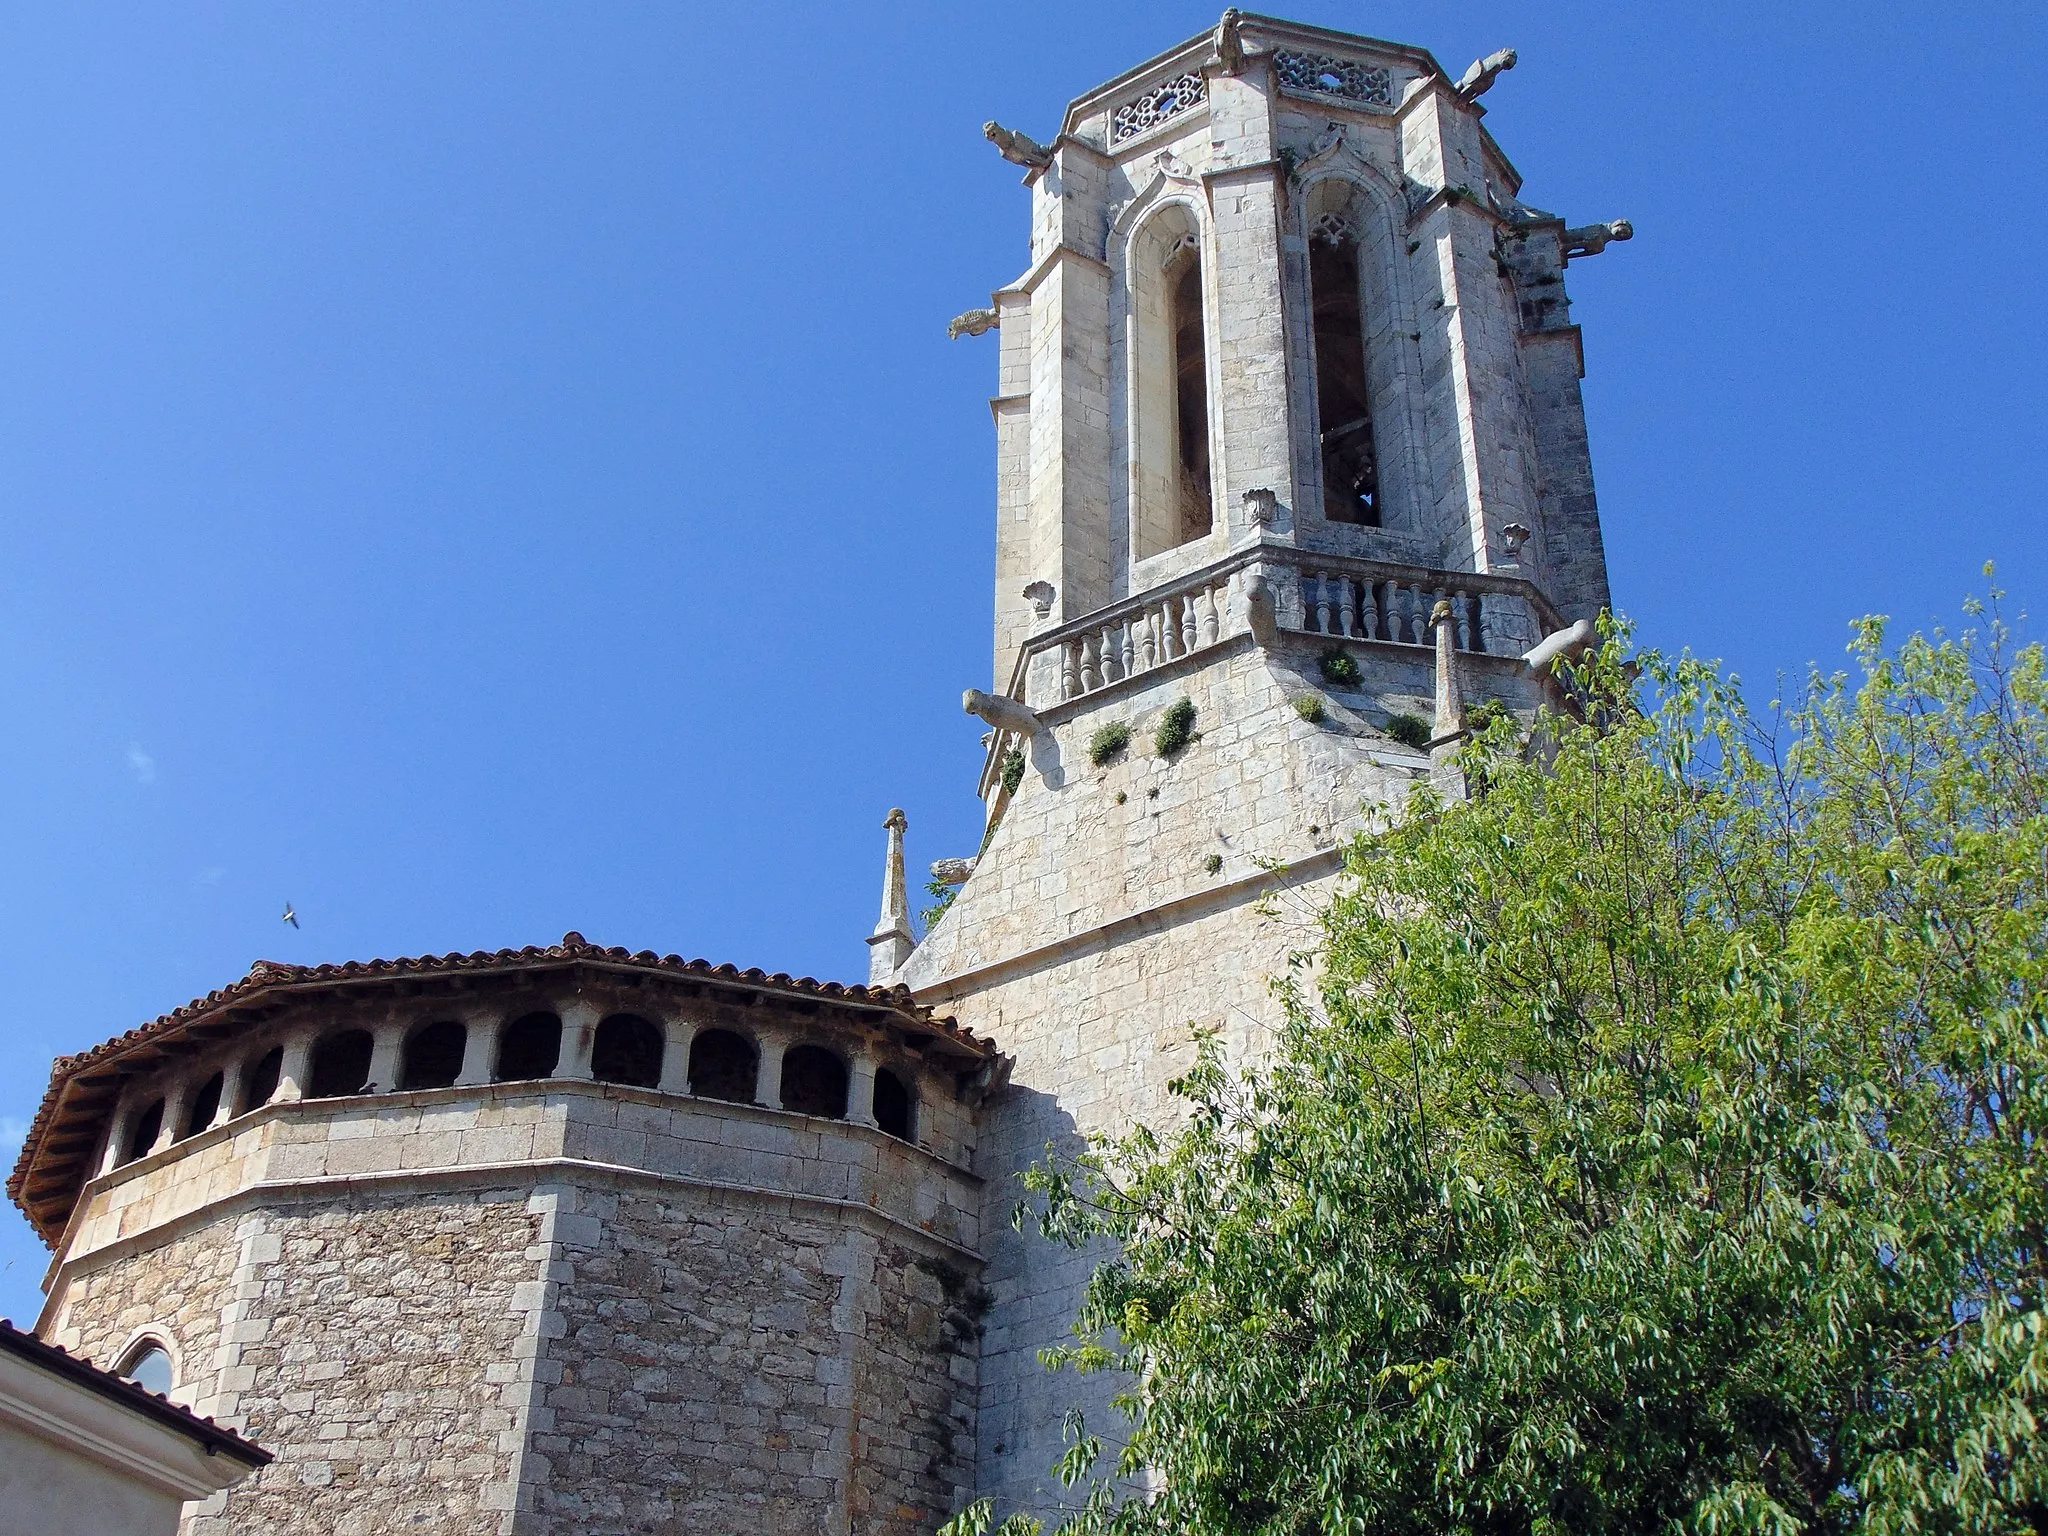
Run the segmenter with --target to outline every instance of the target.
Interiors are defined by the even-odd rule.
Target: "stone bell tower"
[[[1075,100],[1049,145],[991,123],[986,132],[1031,190],[1031,251],[1026,271],[953,331],[1000,334],[994,676],[967,704],[992,727],[981,785],[991,829],[979,857],[939,866],[961,884],[951,908],[919,945],[877,948],[877,973],[994,1041],[1013,1063],[1008,1089],[985,1109],[977,1167],[988,1179],[983,1225],[991,1288],[975,1449],[979,1487],[1009,1508],[1048,1508],[1064,1407],[1107,1419],[1108,1383],[1046,1373],[1035,1352],[1064,1338],[1094,1260],[1008,1231],[1016,1173],[1053,1145],[1174,1115],[1166,1084],[1192,1061],[1194,1032],[1215,1029],[1240,1056],[1257,1053],[1277,1015],[1269,983],[1305,943],[1340,871],[1343,839],[1431,774],[1455,792],[1454,754],[1473,704],[1533,711],[1549,683],[1525,657],[1580,641],[1609,598],[1579,387],[1584,355],[1563,288],[1565,266],[1633,233],[1624,221],[1575,228],[1521,200],[1522,178],[1486,129],[1480,98],[1516,58],[1503,50],[1453,77],[1425,50],[1228,11],[1221,25]]]

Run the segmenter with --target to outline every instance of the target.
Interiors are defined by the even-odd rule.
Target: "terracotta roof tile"
[[[8,1194],[52,1247],[86,1178],[83,1161],[98,1140],[97,1133],[67,1153],[52,1145],[63,1125],[93,1113],[81,1090],[96,1088],[104,1096],[102,1072],[117,1068],[123,1060],[270,994],[322,985],[417,977],[442,977],[577,964],[611,966],[741,988],[766,990],[891,1015],[905,1028],[938,1039],[969,1057],[992,1057],[993,1047],[953,1021],[917,1004],[908,988],[838,983],[667,955],[594,945],[572,930],[556,945],[305,966],[258,959],[243,978],[89,1050],[54,1060],[51,1080],[6,1186]],[[36,1173],[58,1176],[57,1186],[31,1198],[26,1187]]]
[[[222,1451],[257,1469],[273,1461],[273,1453],[227,1428],[135,1383],[13,1326],[9,1320],[0,1317],[0,1348],[111,1400],[154,1419],[195,1440],[212,1452]]]

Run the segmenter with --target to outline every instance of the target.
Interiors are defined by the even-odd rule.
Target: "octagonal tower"
[[[979,1261],[973,1113],[990,1048],[892,993],[593,947],[574,935],[550,948],[313,968],[259,964],[243,981],[58,1066],[9,1190],[57,1248],[40,1335],[112,1367],[153,1345],[169,1355],[177,1401],[259,1436],[278,1458],[258,1476],[198,1507],[190,1532],[777,1530],[928,1532],[969,1486]]]
[[[1480,97],[1515,60],[1503,51],[1454,76],[1417,48],[1230,11],[1222,24],[1073,101],[1049,145],[991,123],[987,135],[1024,171],[1032,202],[1028,268],[955,331],[998,333],[996,602],[993,691],[967,700],[991,727],[983,776],[989,831],[979,857],[936,867],[961,889],[922,944],[878,951],[875,980],[904,982],[1015,1058],[1009,1086],[981,1122],[991,1309],[982,1361],[978,1485],[1006,1508],[1051,1509],[1064,1409],[1106,1416],[1111,1382],[1046,1374],[1036,1354],[1065,1338],[1093,1260],[1008,1231],[1018,1172],[1052,1145],[1173,1116],[1166,1083],[1191,1063],[1195,1030],[1218,1029],[1240,1058],[1260,1049],[1278,1015],[1270,989],[1333,889],[1346,836],[1430,776],[1459,793],[1454,757],[1476,705],[1532,713],[1552,684],[1527,652],[1581,641],[1609,596],[1579,385],[1584,354],[1563,288],[1565,266],[1633,233],[1623,221],[1574,227],[1522,200],[1522,178],[1486,129]]]

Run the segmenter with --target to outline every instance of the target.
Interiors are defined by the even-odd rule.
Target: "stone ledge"
[[[913,989],[920,1000],[957,998],[1091,952],[1105,950],[1136,935],[1162,931],[1288,887],[1313,882],[1341,871],[1344,849],[1333,847],[1163,903],[1120,916],[1097,926],[1007,958],[965,970]]]

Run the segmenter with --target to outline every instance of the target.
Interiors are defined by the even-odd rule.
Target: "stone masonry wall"
[[[751,1532],[890,1536],[929,1532],[963,1500],[971,1473],[974,1379],[971,1341],[962,1349],[964,1315],[947,1298],[972,1283],[951,1266],[918,1256],[849,1222],[691,1192],[612,1192],[577,1190],[574,1215],[556,1218],[560,1256],[534,1436],[533,1530]]]
[[[188,1536],[264,1533],[375,1536],[385,1532],[498,1533],[516,1457],[518,1404],[507,1384],[531,1317],[518,1304],[518,1286],[535,1272],[528,1254],[537,1229],[523,1192],[428,1195],[396,1205],[329,1203],[254,1213],[130,1255],[74,1280],[56,1331],[92,1355],[101,1341],[124,1336],[146,1312],[175,1332],[195,1408],[219,1414],[278,1455],[275,1463],[187,1517]]]
[[[67,1305],[49,1334],[51,1341],[108,1370],[117,1368],[126,1349],[139,1333],[147,1331],[167,1343],[175,1365],[173,1399],[207,1415],[214,1413],[215,1363],[227,1301],[233,1294],[239,1249],[231,1227],[220,1224],[182,1235],[107,1268],[78,1277],[67,1296]]]

